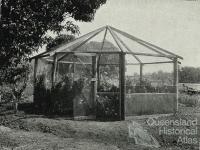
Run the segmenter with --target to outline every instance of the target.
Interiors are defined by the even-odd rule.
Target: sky
[[[107,0],[107,3],[98,9],[96,13],[93,21],[89,23],[80,22],[76,23],[79,25],[81,34],[82,35],[105,25],[109,25],[124,31],[137,37],[161,47],[177,54],[183,57],[182,66],[189,66],[200,67],[200,30],[199,32],[200,24],[200,0]]]
[[[109,25],[126,32],[143,40],[147,41],[160,47],[168,50],[185,58],[181,62],[181,66],[187,66],[200,67],[200,30],[199,32],[200,24],[200,0],[107,0],[106,4],[105,4],[98,9],[92,22],[76,22],[80,29],[81,34],[79,36],[83,35],[96,29],[106,25]],[[157,70],[169,71],[170,73],[173,69],[173,65],[168,66],[163,64],[159,65],[149,66],[144,68],[144,72],[153,72]],[[129,66],[127,69],[131,75],[134,71],[139,72],[139,68]]]

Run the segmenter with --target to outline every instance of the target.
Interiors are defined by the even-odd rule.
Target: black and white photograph
[[[200,0],[195,0],[0,0],[0,150],[200,150]]]

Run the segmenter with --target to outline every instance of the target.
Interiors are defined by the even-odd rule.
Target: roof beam
[[[118,41],[113,34],[113,33],[109,27],[108,25],[107,27],[111,35],[118,46],[120,49],[122,53],[123,51],[123,49]]]
[[[101,48],[100,51],[102,51],[104,46],[105,40],[107,34],[107,30],[108,30],[106,25],[106,28],[102,42]],[[98,70],[98,66],[100,62],[101,55],[99,55],[97,62],[97,68]]]
[[[99,71],[100,70],[99,67],[101,57],[101,53],[98,57],[97,62],[97,75],[98,81],[98,85],[99,87],[99,82],[100,78],[99,75],[100,74]],[[107,29],[107,25],[106,28],[102,42],[102,43],[100,51],[104,50],[103,49],[106,37],[108,28]]]
[[[104,27],[98,29],[94,31],[88,33],[76,39],[71,42],[67,43],[67,44],[60,47],[55,50],[57,52],[63,51],[64,50],[70,47],[71,46],[72,46],[77,43],[82,42],[84,39],[84,42],[86,38],[86,41],[88,37],[91,37],[91,35],[95,35],[95,34],[100,32],[104,30],[105,29],[105,25]]]
[[[77,46],[73,49],[71,50],[72,52],[75,51],[84,44],[91,39],[97,35],[105,29],[106,28],[102,28],[102,29],[94,34],[84,41]],[[58,59],[59,62],[61,60],[68,55],[68,53],[65,54]],[[56,51],[56,53],[57,53],[57,52]]]
[[[142,46],[146,47],[151,50],[159,54],[167,57],[168,59],[167,55],[149,46],[136,40],[134,41],[137,42],[139,44],[144,45]],[[131,49],[124,45],[130,53],[130,51],[133,52]],[[124,43],[125,44],[121,39],[121,43],[123,44]],[[126,37],[127,36],[123,35],[124,36]],[[140,63],[142,63],[141,60]],[[169,59],[171,59],[170,57]],[[111,26],[111,28],[112,28],[112,27]],[[116,36],[117,36],[117,35],[116,34]],[[118,38],[119,38],[119,37],[118,36]],[[129,37],[129,39],[130,39],[130,38]],[[132,39],[131,38],[131,40],[132,40]]]
[[[155,52],[164,56],[167,55],[159,51],[154,48],[153,48],[150,46],[144,43],[137,41],[136,40],[137,43]]]
[[[105,29],[105,26],[100,28],[90,32],[78,38],[77,38],[70,42],[66,44],[62,44],[60,47],[60,45],[55,49],[49,50],[51,51],[46,51],[30,58],[31,59],[42,57],[43,57],[44,53],[45,55],[48,54],[52,55],[56,52],[59,52],[66,49],[75,44],[84,40],[89,36],[96,33],[97,32],[101,30],[101,31]]]
[[[41,58],[49,56],[49,54],[45,54],[45,52],[41,53],[41,54],[31,57],[30,60],[37,58]]]
[[[101,52],[103,49],[103,45],[104,47],[105,40],[107,33],[107,25],[106,28],[102,42],[101,49],[100,48]]]
[[[82,51],[75,51],[71,52],[58,52],[58,54],[69,54],[84,53],[90,53],[94,54],[92,53],[101,54],[119,54],[122,52],[120,51],[95,51],[97,52],[91,51],[84,51],[86,52]],[[165,56],[158,54],[143,53],[133,52],[123,52],[126,54],[131,54],[135,55],[148,56],[160,57],[175,58],[175,56],[173,56],[169,55]]]
[[[147,56],[160,57],[174,58],[176,57],[174,56],[168,55],[164,56],[159,54],[155,54],[145,53],[131,52],[126,52],[126,54],[132,54],[136,55]]]
[[[128,46],[120,39],[122,38],[119,38],[113,31],[113,34],[122,44],[129,52],[132,52]],[[143,63],[142,62],[136,55],[132,54],[132,55],[139,63]]]
[[[74,52],[68,51],[70,52],[58,52],[58,54],[70,54],[83,53],[90,53],[103,54],[118,54],[121,52],[119,51],[72,51]]]
[[[151,45],[150,46],[155,48],[161,51],[169,54],[177,57],[178,58],[182,59],[184,58],[180,56],[173,53],[169,51],[159,47],[148,42],[144,41],[129,34],[120,30],[113,27],[111,27],[113,30],[130,39],[137,42],[143,43],[147,45]]]
[[[142,63],[144,65],[151,64],[160,64],[173,63],[173,61],[162,61],[158,62],[154,62]],[[72,63],[79,64],[83,64],[83,62],[81,63],[69,61],[60,61],[57,63],[61,63],[72,64]],[[119,65],[119,63],[102,63],[104,64],[99,64],[102,65]],[[126,65],[140,65],[141,63],[126,63]],[[44,59],[44,60],[49,62],[53,62],[53,60],[51,59]],[[91,65],[91,63],[86,63],[84,62],[85,65]]]

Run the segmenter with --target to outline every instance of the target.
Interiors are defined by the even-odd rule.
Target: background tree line
[[[200,67],[194,68],[196,67],[192,67],[186,66],[187,67],[182,67],[179,71],[179,82],[182,83],[200,83]]]

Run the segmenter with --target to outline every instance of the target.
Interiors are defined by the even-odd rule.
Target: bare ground
[[[9,115],[4,115],[0,116],[0,122],[3,127],[5,126],[10,128],[12,131],[6,130],[0,130],[0,149],[4,149],[9,148],[9,149],[32,150],[94,150],[129,150],[134,149],[139,150],[143,150],[156,149],[147,147],[135,145],[132,139],[128,138],[128,124],[131,120],[110,122],[86,121],[78,121],[70,120],[66,118],[48,118],[43,116],[33,115],[27,115],[21,112],[16,115],[11,114]],[[132,117],[131,119],[141,124],[145,128],[153,135],[157,138],[162,147],[157,149],[162,150],[168,149],[171,150],[197,149],[197,144],[196,146],[184,144],[183,145],[177,144],[176,137],[170,136],[162,136],[158,135],[156,128],[152,128],[147,125],[146,121],[148,117]],[[177,117],[188,118],[192,118],[197,117],[200,121],[200,107],[181,107],[179,113],[175,116],[162,116],[161,118],[167,119]],[[200,137],[200,134],[196,135]]]

